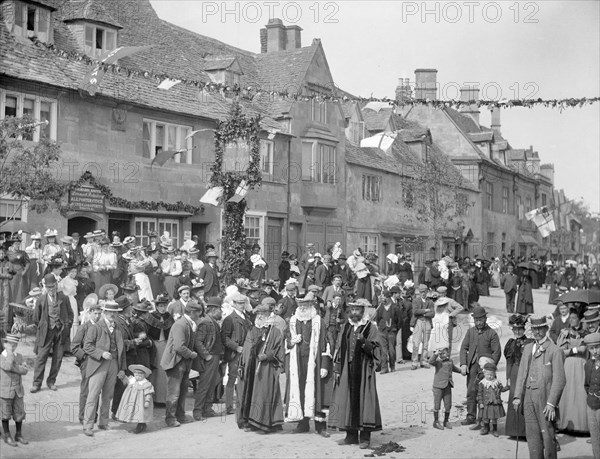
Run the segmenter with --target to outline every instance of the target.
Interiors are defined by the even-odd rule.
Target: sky
[[[431,1],[308,1],[304,2],[282,1],[229,2],[190,0],[152,0],[151,4],[161,18],[177,25],[252,52],[260,52],[259,31],[272,16],[282,19],[285,25],[299,25],[302,29],[302,46],[309,46],[314,38],[321,38],[335,85],[357,96],[394,97],[399,76],[414,82],[414,70],[418,68],[434,68],[438,70],[437,77],[440,99],[458,98],[457,87],[478,84],[481,99],[526,98],[559,99],[600,96],[600,1],[590,1]],[[563,190],[570,199],[582,199],[592,212],[600,212],[600,102],[592,105],[562,110],[541,107],[505,109],[502,113],[502,134],[514,148],[532,148],[539,152],[542,163],[553,163],[555,167],[555,187]],[[489,110],[481,108],[481,124],[489,126]]]

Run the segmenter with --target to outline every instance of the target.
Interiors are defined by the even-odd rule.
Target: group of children
[[[480,430],[480,435],[486,435],[490,433],[490,423],[492,436],[498,437],[497,426],[498,420],[506,415],[500,393],[510,390],[503,386],[496,376],[497,368],[492,358],[488,356],[481,356],[478,363],[481,370],[477,376],[478,386],[477,402],[479,407],[477,424],[470,429],[475,430]],[[452,405],[452,389],[453,385],[452,372],[461,373],[461,371],[453,362],[448,348],[435,350],[429,361],[430,365],[435,368],[433,388],[434,402],[434,418],[433,427],[440,430],[451,429],[449,418]],[[439,421],[439,411],[443,399],[445,411],[443,425]]]
[[[13,334],[8,334],[2,340],[3,349],[0,355],[0,411],[4,440],[7,445],[16,446],[20,443],[26,446],[29,442],[22,436],[22,423],[25,418],[24,395],[22,376],[27,374],[30,368],[24,361],[22,355],[16,352],[20,339],[19,335]],[[117,412],[117,420],[126,423],[138,423],[133,433],[141,433],[147,430],[147,422],[151,421],[153,416],[153,399],[154,389],[148,378],[152,371],[143,365],[131,365],[127,368],[134,374],[128,378],[126,387]],[[10,433],[9,422],[12,418],[17,426],[14,439]]]

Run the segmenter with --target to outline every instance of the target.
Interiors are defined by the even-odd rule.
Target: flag
[[[119,59],[123,58],[138,52],[151,48],[150,46],[131,47],[120,47],[104,53],[100,56],[99,63],[94,66],[92,70],[88,72],[80,84],[79,89],[87,91],[93,97],[98,90],[101,82],[105,74],[105,66],[115,63]]]
[[[165,80],[161,82],[157,88],[158,89],[168,90],[170,89],[177,84],[181,82],[181,80],[172,80],[168,78],[165,79]]]
[[[552,232],[556,231],[556,229],[552,213],[545,207],[543,207],[527,213],[528,220],[533,220],[537,227],[540,233],[543,238],[548,237]],[[531,219],[529,216],[532,212],[536,212]]]
[[[218,206],[219,204],[218,200],[223,196],[224,191],[223,187],[214,187],[209,189],[208,189],[206,193],[200,198],[199,202],[210,204],[214,206]]]
[[[190,132],[185,138],[185,140],[187,140],[192,137],[196,134],[200,132],[207,131],[215,132],[211,129],[201,129],[199,130],[195,130]]]
[[[526,219],[529,221],[533,220],[540,210],[541,209],[533,209],[525,214]]]
[[[239,184],[236,190],[234,195],[227,201],[229,202],[238,203],[242,201],[248,192],[249,188],[249,187],[246,180],[242,180]]]
[[[153,159],[151,163],[151,170],[153,165],[156,162],[159,166],[163,166],[167,161],[171,159],[177,154],[179,154],[188,151],[185,149],[181,149],[177,150],[170,150],[162,151],[156,155]]]

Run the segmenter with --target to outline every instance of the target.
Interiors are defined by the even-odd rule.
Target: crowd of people
[[[310,243],[300,258],[283,251],[276,281],[267,278],[268,266],[258,245],[250,247],[235,284],[223,285],[215,246],[200,247],[195,237],[177,249],[168,234],[149,233],[147,246],[139,246],[135,237],[112,234],[112,243],[102,230],[62,237],[49,228],[42,247],[40,234],[31,235],[32,244],[23,248],[18,234],[5,241],[0,252],[0,301],[8,315],[1,364],[3,380],[1,385],[3,436],[8,445],[28,444],[20,431],[24,415],[21,376],[29,370],[15,350],[22,333],[35,326],[36,333],[32,393],[42,390],[47,360],[52,359],[45,385],[54,392],[64,353],[73,353],[81,373],[79,416],[85,435],[94,436],[94,426],[107,431],[110,420],[135,423],[134,433],[145,433],[155,406],[165,407],[165,423],[170,427],[218,416],[235,415],[239,429],[265,434],[281,431],[285,422],[297,423],[293,433],[310,432],[312,419],[315,433],[327,438],[331,427],[347,432],[341,443],[370,447],[370,434],[383,428],[375,376],[396,371],[396,365],[409,361],[413,370],[433,367],[434,429],[449,428],[454,372],[467,378],[467,415],[462,424],[498,437],[497,420],[506,417],[506,436],[527,437],[531,457],[556,455],[555,429],[591,433],[594,455],[600,455],[600,423],[599,312],[593,305],[558,302],[553,320],[534,315],[532,289],[545,284],[558,293],[581,288],[600,289],[595,271],[576,273],[576,280],[582,275],[586,284],[572,283],[573,275],[541,260],[455,259],[447,255],[439,260],[429,260],[416,272],[410,255],[388,254],[382,267],[376,254],[354,250],[348,258],[337,243],[321,256]],[[497,331],[487,323],[487,312],[477,301],[488,294],[491,286],[503,289],[513,335],[502,352]],[[474,323],[460,344],[458,367],[451,358],[458,315],[470,311]],[[495,376],[502,353],[507,361],[507,385],[503,385]],[[194,398],[192,417],[185,414],[185,398],[191,386]],[[508,390],[509,403],[506,413],[500,395]],[[7,422],[16,421],[16,436],[12,436]],[[213,408],[222,400],[226,406],[222,413]],[[443,400],[444,419],[438,418]]]

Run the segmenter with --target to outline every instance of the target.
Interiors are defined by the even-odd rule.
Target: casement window
[[[274,145],[272,141],[264,140],[260,140],[261,169],[262,173],[267,175],[272,176],[273,172],[273,165]]]
[[[379,240],[378,236],[372,235],[361,235],[361,247],[364,254],[371,253],[378,253],[378,246]]]
[[[493,210],[493,184],[488,182],[487,184],[486,182],[486,208],[489,210]]]
[[[192,131],[192,127],[159,122],[159,121],[144,119],[143,124],[143,157],[152,159],[158,154],[163,151],[173,151],[183,149],[188,150],[175,155],[173,159],[176,163],[192,164],[193,160],[192,155],[192,137],[186,138]]]
[[[11,198],[12,195],[4,195],[0,197],[0,222],[8,220],[18,220],[27,221],[27,211],[28,207],[26,201],[21,204],[21,200]]]
[[[457,166],[464,178],[470,181],[471,183],[476,184],[478,183],[478,166],[464,165],[459,165]]]
[[[362,175],[362,199],[369,201],[377,202],[381,201],[381,190],[382,176],[370,175]]]
[[[180,223],[178,219],[153,218],[143,217],[135,217],[135,236],[142,246],[146,246],[150,243],[148,235],[150,231],[154,231],[158,233],[159,237],[166,231],[169,232],[169,235],[173,243],[173,248],[179,248],[179,233]]]
[[[42,138],[57,139],[57,104],[55,100],[33,95],[9,91],[0,89],[0,117],[14,116],[20,118],[24,116],[29,116],[35,122],[40,122],[47,121],[48,123],[43,125],[37,126],[35,130],[23,140],[38,141]]]
[[[365,136],[365,121],[350,121],[350,139],[354,144],[359,145],[361,141]]]
[[[99,25],[85,24],[85,53],[91,57],[99,58],[103,53],[114,50],[117,46],[117,31],[109,28],[98,26]]]
[[[311,181],[319,183],[336,184],[337,162],[337,155],[335,146],[328,144],[320,143],[316,141],[302,141],[302,179],[306,181]]]
[[[263,216],[255,215],[245,215],[245,221],[244,226],[246,237],[246,245],[251,246],[258,243],[261,247],[263,246],[262,242],[263,240],[262,236],[263,232]]]
[[[503,187],[502,194],[502,212],[508,215],[509,211],[509,188],[507,187]]]
[[[50,11],[47,9],[15,0],[13,4],[14,17],[13,32],[17,35],[25,37],[36,37],[41,41],[47,43],[50,41]]]
[[[311,104],[311,120],[319,123],[326,124],[327,122],[327,102],[322,102],[312,99]]]

